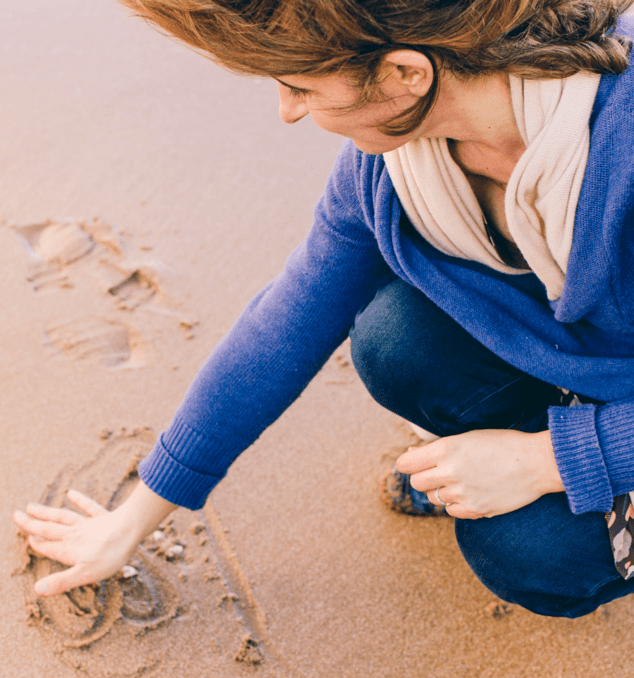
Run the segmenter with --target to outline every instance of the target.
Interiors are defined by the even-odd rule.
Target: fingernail
[[[14,512],[14,517],[21,520],[22,519],[26,517],[24,513],[22,511],[18,510]]]
[[[47,583],[45,582],[37,582],[35,585],[35,592],[39,595],[44,595],[48,593],[49,588]]]

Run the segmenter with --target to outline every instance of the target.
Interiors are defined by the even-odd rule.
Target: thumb
[[[92,583],[99,579],[85,565],[79,564],[72,567],[45,577],[39,580],[35,583],[34,590],[37,595],[41,597],[49,597],[61,594],[84,585]]]

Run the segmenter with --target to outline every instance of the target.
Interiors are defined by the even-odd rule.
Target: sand
[[[111,0],[19,4],[0,0],[1,105],[0,256],[2,267],[0,358],[1,489],[4,509],[0,529],[0,678],[30,678],[214,676],[382,677],[605,677],[612,670],[633,674],[632,600],[619,600],[578,621],[541,618],[495,599],[472,575],[456,547],[451,519],[428,520],[395,514],[380,503],[379,480],[397,456],[415,440],[406,425],[374,403],[358,381],[344,344],[295,405],[237,461],[200,513],[178,510],[136,553],[126,574],[53,600],[37,600],[32,591],[33,580],[56,565],[27,555],[9,518],[12,511],[37,498],[58,506],[70,484],[112,507],[134,486],[137,463],[172,416],[195,372],[255,292],[274,276],[310,227],[311,214],[340,143],[306,121],[290,128],[279,121],[273,83],[235,78],[129,17]]]

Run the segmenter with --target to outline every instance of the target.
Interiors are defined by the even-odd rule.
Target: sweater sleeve
[[[393,276],[378,249],[373,232],[366,223],[359,193],[359,153],[347,145],[339,156],[324,193],[315,210],[315,222],[307,238],[291,255],[283,272],[252,300],[229,332],[216,347],[195,378],[168,429],[162,433],[153,450],[139,467],[140,476],[151,489],[171,502],[194,509],[201,507],[212,488],[220,481],[235,458],[289,407],[348,334],[358,310],[370,301],[378,288]]]
[[[611,511],[614,497],[634,490],[634,401],[620,401],[600,406],[589,404],[572,407],[550,407],[549,412],[549,424],[556,460],[572,512],[578,514],[593,511]]]

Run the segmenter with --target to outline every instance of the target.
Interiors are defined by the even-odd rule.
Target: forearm
[[[177,506],[158,495],[140,480],[137,486],[129,497],[118,507],[113,511],[113,515],[117,517],[117,521],[120,527],[121,535],[132,543],[137,544],[154,531],[158,526]]]
[[[390,274],[375,245],[349,243],[325,229],[315,228],[304,243],[291,257],[283,273],[253,299],[225,338],[218,344],[193,381],[170,426],[160,437],[151,454],[139,465],[139,473],[147,486],[179,505],[195,510],[201,507],[212,488],[218,483],[238,454],[249,447],[267,427],[271,425],[298,396],[349,332],[357,311],[365,306]]]
[[[619,460],[626,459],[630,469],[634,469],[632,462],[630,426],[618,425],[614,422],[609,427],[609,436],[604,435],[601,441],[598,436],[597,423],[602,414],[617,406],[610,405],[598,407],[589,403],[572,407],[550,407],[549,412],[549,425],[555,456],[572,513],[579,514],[589,511],[609,511],[613,503],[613,497],[620,492],[612,484],[608,465],[612,466]],[[625,492],[634,487],[625,485]],[[634,415],[634,410],[629,415]]]

